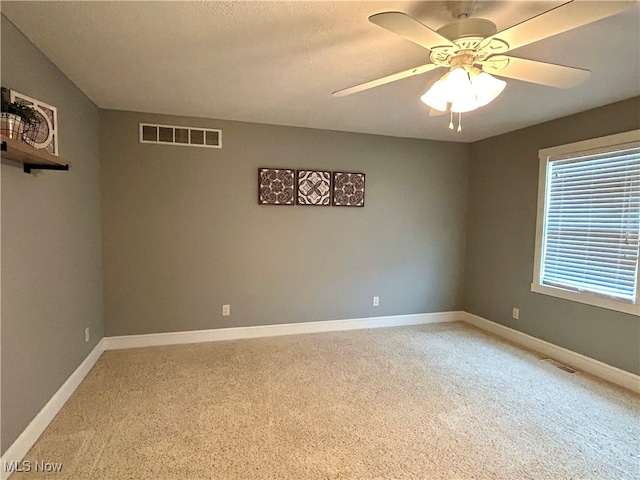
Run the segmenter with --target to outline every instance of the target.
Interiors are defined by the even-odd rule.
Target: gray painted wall
[[[2,233],[1,350],[2,373],[1,384],[1,452],[5,451],[87,355],[103,335],[100,203],[98,145],[99,116],[97,107],[7,20],[1,17],[1,84],[56,106],[60,125],[59,154],[74,165],[69,172],[42,171],[31,175],[23,173],[20,165],[3,161],[1,168]],[[83,332],[85,327],[91,327],[92,342],[84,343]]]
[[[20,167],[4,161],[1,168],[2,228],[1,260],[2,342],[2,453],[6,450],[103,336],[103,299],[107,334],[118,335],[457,310],[466,310],[635,373],[640,373],[640,321],[632,316],[531,293],[536,210],[538,149],[640,127],[638,98],[469,145],[117,111],[101,111],[2,16],[2,84],[57,106],[60,120],[60,155],[73,163],[72,171],[23,174]],[[257,168],[263,166],[364,171],[367,175],[366,208],[270,207],[257,205]],[[223,128],[223,150],[139,144],[137,134],[140,121]],[[521,308],[521,321],[510,320],[512,306]],[[223,303],[232,304],[231,317],[220,316]],[[83,343],[83,328],[92,329],[92,342]],[[381,307],[371,307],[372,295],[380,295]]]
[[[537,207],[538,153],[539,149],[636,129],[640,127],[640,98],[635,98],[475,143],[471,147],[470,181],[466,276],[465,310],[491,320],[636,374],[640,374],[640,321],[638,317],[531,292]],[[520,320],[512,320],[511,307],[520,307]]]
[[[469,145],[266,125],[102,110],[100,135],[102,196],[105,326],[107,336],[392,315],[456,310],[462,307]],[[365,208],[294,206],[262,206],[257,204],[257,171],[259,167],[311,168],[366,172]],[[223,149],[143,144],[138,142],[138,122],[222,128]],[[221,305],[231,304],[231,317],[221,316]],[[372,296],[380,295],[380,307],[372,307]]]

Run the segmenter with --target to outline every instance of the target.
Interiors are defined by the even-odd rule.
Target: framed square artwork
[[[333,206],[341,206],[364,207],[365,183],[365,174],[352,172],[333,172]]]
[[[57,111],[56,107],[50,105],[15,91],[11,89],[10,94],[10,101],[19,101],[35,109],[40,121],[37,125],[38,129],[34,139],[33,148],[42,149],[54,155],[58,156],[58,128]]]
[[[258,177],[259,189],[258,202],[262,205],[295,205],[295,170],[291,169],[267,168],[259,168]]]
[[[327,171],[311,170],[297,170],[297,194],[296,201],[298,205],[330,206],[331,200],[331,172]]]

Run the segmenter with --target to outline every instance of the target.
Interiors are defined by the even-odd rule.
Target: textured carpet
[[[351,331],[105,352],[95,366],[26,457],[30,461],[62,462],[62,473],[16,473],[11,479],[263,479],[590,479],[616,480],[640,478],[640,397],[583,374],[570,374],[544,362],[535,355],[459,322],[423,326]]]

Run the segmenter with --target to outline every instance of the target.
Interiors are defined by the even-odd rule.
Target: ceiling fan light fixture
[[[479,106],[466,70],[462,67],[454,67],[442,77],[424,94],[419,98],[427,105],[436,110],[444,112],[448,111],[461,112],[467,112],[475,109]]]
[[[420,98],[420,100],[427,105],[436,110],[443,112],[447,112],[448,94],[448,90],[446,80],[447,74],[440,79],[425,93]]]
[[[462,65],[453,68],[439,80],[424,94],[419,99],[435,110],[459,113],[469,112],[486,105],[499,96],[506,86],[506,82],[496,78],[474,66]]]
[[[473,97],[468,97],[457,101],[452,104],[450,110],[455,113],[466,113],[474,110],[479,107],[477,100]]]
[[[472,71],[470,75],[470,80],[477,99],[479,106],[484,106],[491,102],[500,95],[506,86],[506,82],[498,79],[487,73],[477,69],[477,72]]]
[[[479,107],[479,103],[476,97],[475,92],[468,75],[467,70],[463,67],[456,67],[450,71],[446,81],[447,95],[447,100],[451,104],[451,111],[458,113],[462,113],[472,111]]]

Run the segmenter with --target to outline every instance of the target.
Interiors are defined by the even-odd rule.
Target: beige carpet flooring
[[[570,374],[544,362],[535,355],[461,323],[316,334],[106,352],[25,458],[32,461],[63,462],[61,474],[15,474],[11,479],[167,479],[591,479],[616,480],[640,478],[640,397],[583,374]]]

